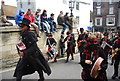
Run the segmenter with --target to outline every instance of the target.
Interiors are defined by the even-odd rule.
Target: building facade
[[[118,16],[119,12],[118,14],[119,6],[118,8],[119,4],[119,0],[113,1],[115,0],[105,0],[107,1],[103,0],[94,0],[93,5],[93,30],[96,31],[104,32],[105,31],[111,31],[115,32],[119,22],[118,19],[119,19]]]
[[[53,13],[55,14],[55,21],[57,21],[57,16],[59,15],[60,11],[63,11],[65,15],[66,11],[67,13],[68,11],[70,16],[69,1],[71,1],[71,0],[21,0],[17,0],[17,4],[18,10],[21,9],[25,11],[26,12],[28,8],[32,9],[34,14],[37,9],[41,9],[41,14],[44,9],[48,11],[47,12],[48,18],[52,12]],[[90,26],[90,5],[88,0],[86,0],[86,1],[88,2],[84,2],[85,0],[72,0],[72,1],[75,1],[73,12],[74,17],[77,21],[76,20],[77,24],[77,27],[80,28],[82,27],[83,28],[87,29],[88,26]]]

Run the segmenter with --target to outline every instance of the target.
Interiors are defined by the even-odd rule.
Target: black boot
[[[68,59],[66,59],[65,62],[66,64],[68,61]]]
[[[112,79],[114,79],[119,75],[116,74],[115,73],[112,77]]]
[[[44,81],[44,79],[38,79],[38,81]]]
[[[120,79],[120,76],[117,78]]]

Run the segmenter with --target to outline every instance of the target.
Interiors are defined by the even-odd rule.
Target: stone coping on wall
[[[17,26],[2,26],[4,27],[0,27],[0,33],[15,32],[20,32],[20,28]],[[63,27],[59,25],[57,25],[58,29],[62,29]],[[34,30],[32,27],[30,28],[33,30]],[[78,27],[73,27],[74,29]]]

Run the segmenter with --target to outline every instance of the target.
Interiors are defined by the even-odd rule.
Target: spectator
[[[25,18],[31,21],[32,22],[30,22],[32,27],[34,28],[38,38],[39,36],[40,38],[39,33],[38,27],[35,23],[34,25],[35,22],[35,19],[33,18],[35,18],[33,14],[32,15],[32,10],[30,9],[29,8],[27,12],[24,16],[24,18]]]
[[[24,16],[24,18],[28,19],[32,22],[29,23],[35,23],[34,15],[32,14],[32,10],[30,9],[29,8],[27,12]]]
[[[64,57],[65,49],[64,36],[62,34],[61,36],[59,44],[60,46],[60,51],[61,57]]]
[[[54,14],[52,13],[50,18],[48,18],[48,22],[51,27],[51,31],[54,32],[56,31],[57,33],[57,26],[55,21],[54,20]]]
[[[41,22],[40,18],[41,20],[40,15],[40,11],[36,11],[35,16],[35,23],[38,27],[38,28],[40,32],[40,20]]]
[[[62,30],[61,34],[64,34],[65,30],[66,30],[67,26],[64,21],[64,19],[63,12],[61,10],[60,13],[57,19],[58,25],[59,25],[63,26],[63,30]]]
[[[19,14],[16,15],[15,20],[16,25],[20,25],[18,24],[22,23],[22,21],[24,17],[24,11],[23,10],[19,10]]]
[[[72,26],[72,22],[71,24],[70,19],[67,12],[64,16],[64,20],[66,25],[68,26],[70,31],[72,31],[73,27]]]
[[[50,33],[50,25],[48,24],[47,11],[45,10],[43,10],[43,12],[41,16],[41,19],[42,31],[48,32],[46,33]],[[45,28],[47,30],[45,31]]]
[[[0,23],[0,27],[5,26],[13,26],[13,24],[7,20],[6,16],[2,16],[1,19]]]

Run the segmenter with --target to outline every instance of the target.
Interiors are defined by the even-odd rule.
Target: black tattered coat
[[[81,61],[81,65],[83,68],[82,74],[80,75],[82,75],[82,79],[88,81],[86,80],[90,81],[88,80],[102,81],[107,81],[106,71],[107,67],[107,63],[108,65],[107,61],[107,57],[104,52],[103,50],[98,47],[94,48],[91,44],[91,46],[88,46],[84,51],[82,55]],[[93,65],[97,59],[98,57],[102,57],[104,59],[101,65],[101,69],[99,74],[97,78],[95,79],[93,79],[90,75],[91,70],[93,66]],[[88,64],[85,63],[85,60],[90,60],[94,63],[92,65]],[[91,56],[91,54],[93,51],[93,56]],[[94,58],[94,60],[91,59]]]
[[[26,46],[26,50],[23,51],[24,55],[23,58],[20,58],[15,70],[14,77],[21,76],[34,73],[36,71],[41,72],[41,70],[48,74],[49,75],[51,74],[51,70],[49,66],[42,53],[38,47],[36,42],[38,41],[37,38],[34,33],[28,30],[24,31],[23,30],[21,34],[22,38],[22,41],[25,45]]]

